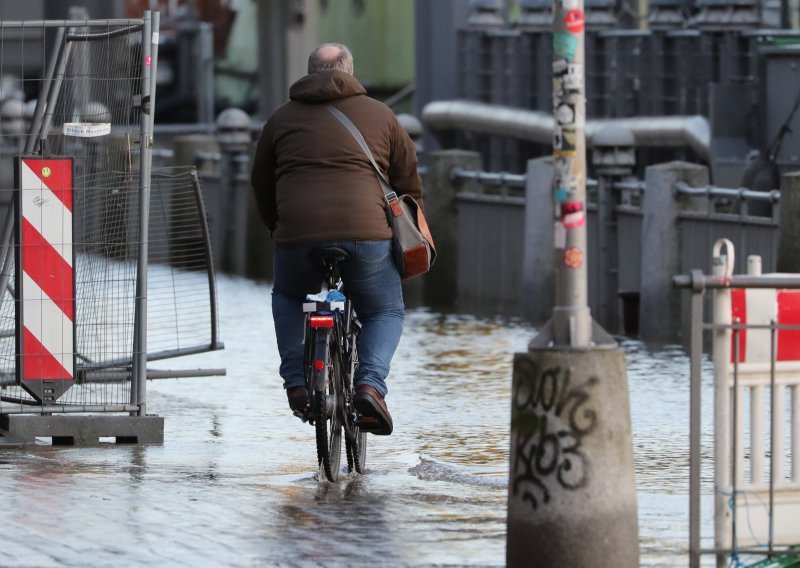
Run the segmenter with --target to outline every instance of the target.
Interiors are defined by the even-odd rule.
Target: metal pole
[[[197,121],[203,124],[211,124],[214,120],[214,61],[213,38],[213,25],[204,22],[199,24],[195,41],[198,48],[200,64],[200,73],[195,82],[198,105]]]
[[[770,415],[771,422],[770,433],[770,442],[769,495],[768,540],[768,558],[772,558],[774,541],[774,519],[775,507],[774,497],[775,473],[776,475],[775,461],[772,457],[776,451],[782,452],[783,441],[777,439],[775,414],[776,410],[782,414],[779,420],[783,419],[783,408],[776,408],[776,384],[775,367],[777,354],[776,345],[776,339],[777,323],[774,319],[770,321]],[[779,470],[777,475],[783,475],[783,471]],[[798,436],[795,431],[792,436]]]
[[[703,288],[693,288],[692,293],[691,307],[690,382],[690,473],[689,540],[690,568],[700,568],[700,492],[701,470],[700,464],[701,456],[701,380],[702,346]]]
[[[56,31],[54,47],[49,61],[41,91],[37,99],[29,133],[24,150],[24,154],[31,154],[34,150],[36,141],[42,125],[42,120],[55,71],[59,56],[63,48],[65,31],[65,27],[59,27]]]
[[[738,423],[739,418],[738,414],[739,392],[739,370],[741,331],[741,322],[739,318],[734,318],[733,341],[733,387],[732,416],[731,469],[731,551],[737,553],[737,539],[738,521],[737,516],[738,512],[737,505],[738,479],[739,472],[737,466],[738,462],[739,444],[738,436],[739,432]]]
[[[574,347],[589,347],[591,340],[592,323],[588,302],[586,214],[585,208],[586,196],[585,84],[584,53],[584,0],[558,0],[553,2],[553,107],[555,122],[553,145],[555,170],[553,184],[554,201],[556,265],[556,305],[553,312],[553,338],[556,345],[568,345]]]
[[[198,174],[196,169],[192,169],[191,175],[194,192],[195,202],[197,207],[201,231],[203,236],[204,250],[208,267],[208,279],[210,303],[210,317],[211,329],[210,344],[212,349],[218,349],[218,330],[217,316],[215,271],[210,236],[206,212],[200,189],[200,184]]]
[[[44,144],[49,132],[52,122],[55,110],[56,103],[61,90],[65,74],[66,66],[70,57],[72,48],[72,44],[69,40],[69,35],[67,35],[67,39],[61,52],[61,56],[58,62],[57,68],[54,75],[54,81],[48,93],[48,97],[44,113],[44,117],[39,138],[41,142],[40,154],[44,154]]]
[[[147,319],[147,281],[148,259],[150,182],[153,139],[153,118],[154,112],[158,46],[159,12],[145,11],[143,31],[143,57],[142,96],[140,175],[139,228],[139,244],[137,270],[135,315],[134,350],[131,391],[131,403],[138,406],[138,414],[142,416],[146,415]]]

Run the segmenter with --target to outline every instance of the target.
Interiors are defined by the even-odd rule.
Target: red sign
[[[71,158],[52,158],[26,157],[18,161],[19,190],[15,195],[17,202],[19,245],[16,252],[17,258],[16,288],[19,298],[16,307],[19,355],[17,370],[17,382],[42,402],[54,402],[75,380],[75,296],[73,266],[73,164]]]
[[[733,289],[731,293],[731,308],[733,320],[743,325],[749,324],[767,326],[773,321],[779,325],[797,325],[800,321],[800,291],[781,289]],[[743,329],[738,332],[739,350],[739,362],[770,362],[772,347],[769,329]],[[776,361],[800,361],[800,330],[783,329],[776,332]],[[732,334],[731,362],[735,357],[734,349],[736,337]]]
[[[577,33],[583,31],[584,27],[584,12],[578,9],[574,9],[567,12],[565,19],[566,27],[569,32],[573,33]]]

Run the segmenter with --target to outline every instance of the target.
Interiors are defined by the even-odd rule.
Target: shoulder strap
[[[357,142],[368,158],[372,166],[376,173],[382,189],[387,200],[390,201],[397,198],[397,196],[383,173],[378,166],[361,132],[344,113],[330,105],[325,106],[331,114],[347,129]]]

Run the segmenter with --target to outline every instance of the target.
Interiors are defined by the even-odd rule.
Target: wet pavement
[[[148,411],[166,417],[164,446],[106,446],[95,448],[39,446],[0,451],[0,566],[127,566],[149,564],[168,566],[359,566],[504,565],[505,553],[505,518],[512,353],[523,350],[535,331],[524,323],[411,310],[390,378],[388,402],[394,416],[395,432],[391,437],[369,437],[367,474],[348,476],[338,484],[317,481],[313,429],[289,414],[277,372],[277,356],[269,308],[269,285],[221,276],[218,282],[225,351],[159,364],[159,368],[228,367],[228,376],[148,382]],[[630,382],[643,566],[687,566],[688,527],[688,360],[677,346],[652,350],[638,342],[624,340]],[[703,529],[709,535],[711,518],[706,516]]]

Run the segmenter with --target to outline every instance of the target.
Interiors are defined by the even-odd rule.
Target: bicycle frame
[[[309,395],[309,406],[304,410],[294,412],[298,417],[315,425],[320,476],[333,482],[338,481],[342,433],[343,429],[349,471],[363,473],[366,456],[366,436],[360,430],[358,423],[359,417],[353,403],[355,369],[358,364],[358,339],[361,327],[351,303],[342,293],[342,282],[338,270],[339,254],[335,253],[330,256],[321,258],[325,265],[325,280],[327,291],[307,298],[303,305],[305,315],[304,358],[304,367]]]

